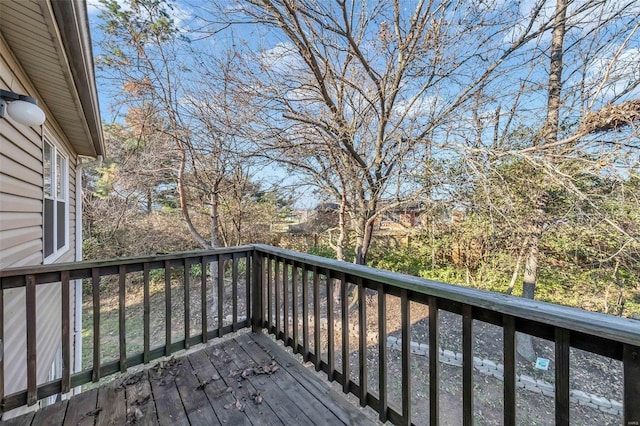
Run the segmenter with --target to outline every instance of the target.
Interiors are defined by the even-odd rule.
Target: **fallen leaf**
[[[201,390],[205,388],[206,386],[212,382],[212,380],[207,380],[197,386],[196,389],[200,389]]]
[[[263,398],[260,392],[259,391],[255,391],[251,396],[255,404],[260,404],[263,402]]]
[[[95,409],[90,411],[85,414],[85,417],[92,417],[98,415],[102,410],[102,408],[97,408]]]

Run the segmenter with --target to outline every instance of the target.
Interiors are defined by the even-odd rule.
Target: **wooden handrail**
[[[260,252],[303,264],[329,270],[335,275],[343,272],[351,277],[356,277],[385,284],[395,288],[399,297],[399,289],[405,289],[416,293],[465,304],[506,315],[511,315],[537,322],[614,340],[634,345],[640,344],[640,321],[618,317],[530,299],[460,286],[382,270],[374,268],[269,246],[257,244],[253,247]]]

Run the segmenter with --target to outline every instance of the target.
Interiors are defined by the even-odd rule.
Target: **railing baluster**
[[[272,259],[270,255],[268,255],[267,260],[267,314],[268,318],[267,323],[267,328],[269,332],[273,332],[273,308],[272,303],[273,305],[272,299],[273,301],[272,292],[273,294],[272,285],[272,271],[273,267],[272,263]]]
[[[437,299],[433,296],[429,296],[429,385],[430,425],[435,426],[439,425],[439,387],[440,377],[439,373],[440,369],[439,362],[439,316]]]
[[[238,266],[237,255],[235,252],[232,256],[232,331],[238,331],[238,299]]]
[[[319,289],[320,285],[319,280],[319,275],[315,264],[312,268],[314,300],[314,349],[316,357],[315,362],[315,367],[316,371],[320,371],[321,353],[320,322],[320,293]]]
[[[150,363],[150,294],[149,281],[150,265],[146,261],[143,265],[143,335],[143,360],[144,364]]]
[[[328,368],[329,366],[328,380],[331,382],[335,380],[335,369],[334,324],[335,323],[334,316],[334,280],[330,276],[330,271],[327,271],[326,279],[327,295],[327,318],[328,340]]]
[[[119,307],[118,305],[119,312],[119,355],[120,371],[125,372],[127,368],[126,341],[126,314],[125,316],[126,310],[126,265],[119,265]]]
[[[207,292],[207,274],[208,264],[204,255],[201,259],[201,316],[202,338],[203,343],[207,343],[208,339],[208,323]]]
[[[463,426],[471,426],[473,421],[473,311],[471,305],[463,305],[463,343],[462,341],[463,349]]]
[[[96,268],[92,268],[92,282],[93,316],[93,371],[92,378],[93,382],[97,382],[101,377],[101,358],[100,335],[100,281],[99,270]]]
[[[263,327],[267,328],[267,332],[270,332],[271,319],[269,315],[271,311],[271,301],[270,294],[271,296],[270,279],[270,260],[268,254],[264,255],[260,254],[262,256],[264,256],[260,258],[260,265],[262,269],[262,275],[260,278],[262,284],[263,298],[263,302],[262,311],[264,320]]]
[[[556,425],[569,425],[569,396],[570,392],[569,385],[569,365],[570,335],[568,330],[556,327],[555,332],[555,421]]]
[[[624,426],[640,425],[640,380],[638,379],[640,376],[640,347],[627,344],[623,344],[623,407],[624,407],[623,422]]]
[[[289,345],[289,293],[288,289],[289,287],[288,264],[286,260],[287,259],[283,259],[283,277],[282,281],[283,285],[283,316],[284,338],[283,340],[285,345]]]
[[[221,255],[217,255],[217,268],[218,272],[217,277],[217,284],[218,304],[217,308],[218,324],[218,337],[222,337],[224,333],[223,328],[223,319],[224,285],[224,262]]]
[[[302,320],[303,324],[303,358],[305,362],[309,361],[309,306],[308,308],[309,300],[309,285],[307,265],[303,263],[301,267],[302,275],[302,282],[303,316]]]
[[[504,402],[504,426],[515,426],[516,422],[516,353],[515,326],[515,318],[508,315],[503,315],[503,343],[504,347],[503,351],[504,361],[504,392],[503,396]]]
[[[276,313],[275,322],[276,338],[279,339],[281,338],[280,317],[281,317],[280,312],[280,297],[279,282],[278,284],[279,278],[279,271],[280,273],[279,264],[279,260],[277,257],[274,259],[275,267],[274,277],[275,295],[275,315]]]
[[[249,311],[247,311],[247,319],[252,318],[252,332],[260,332],[262,331],[264,315],[263,311],[264,307],[264,303],[263,298],[264,292],[263,290],[264,284],[263,280],[264,276],[263,272],[264,260],[263,256],[256,251],[254,251],[252,256],[253,268],[253,287],[251,291],[253,295],[253,301],[255,304],[253,310],[254,317],[249,316]],[[246,258],[247,271],[247,275],[249,275],[249,257]],[[249,295],[249,291],[247,288],[247,292]]]
[[[349,352],[349,337],[348,310],[349,308],[347,286],[348,288],[346,277],[344,273],[340,273],[341,289],[341,311],[342,333],[342,356],[343,390],[344,394],[348,394],[349,390],[350,373]]]
[[[361,277],[357,277],[356,282],[358,291],[359,333],[359,367],[360,400],[360,404],[363,408],[367,403],[368,385],[367,352],[367,331],[366,322],[367,318],[366,309],[366,299],[365,288]]]
[[[171,289],[171,269],[169,260],[164,260],[164,273],[165,295],[165,356],[171,355],[172,325],[172,306],[171,302],[172,298]]]
[[[185,349],[189,349],[190,345],[190,302],[190,274],[191,264],[186,257],[183,261],[183,278],[184,300],[184,339]]]
[[[292,316],[293,318],[292,325],[293,345],[294,353],[299,353],[298,346],[299,337],[298,328],[298,319],[299,315],[298,302],[298,292],[297,288],[298,284],[298,269],[295,262],[293,262],[291,270],[292,272]]]
[[[252,317],[252,298],[251,287],[252,267],[252,263],[248,253],[245,253],[245,317],[246,321],[250,321]],[[264,293],[262,281],[260,281],[260,284],[257,288],[258,293],[255,293],[255,298],[263,304],[264,298]],[[261,328],[263,321],[263,306],[259,305],[255,311],[257,316],[256,316]]]
[[[35,275],[26,275],[26,329],[27,351],[27,405],[34,405],[37,401],[37,364],[36,341],[36,290]]]
[[[401,292],[401,322],[402,350],[401,354],[402,358],[401,364],[402,376],[402,416],[403,424],[407,425],[411,425],[411,383],[410,360],[411,354],[410,345],[411,341],[410,328],[410,320],[409,303],[407,290],[403,289]]]
[[[61,310],[62,316],[61,320],[62,326],[62,376],[61,389],[62,393],[68,393],[70,390],[70,381],[71,353],[70,348],[71,344],[70,335],[70,323],[71,319],[70,310],[70,299],[69,276],[69,271],[61,271],[61,291],[62,305]]]
[[[387,410],[388,406],[387,391],[387,349],[386,298],[386,294],[384,290],[384,284],[380,283],[378,286],[378,336],[379,368],[379,418],[382,423],[387,422]]]

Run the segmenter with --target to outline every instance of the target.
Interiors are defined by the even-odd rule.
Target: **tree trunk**
[[[338,214],[339,220],[339,233],[336,245],[336,256],[337,260],[344,261],[345,259],[344,248],[346,237],[346,222],[345,218],[346,214],[346,197],[343,191],[340,207]]]
[[[548,144],[556,142],[559,128],[559,115],[561,100],[563,57],[563,47],[566,23],[567,0],[557,0],[551,44],[551,59],[548,86],[548,101],[546,122],[543,131],[543,143]],[[533,199],[537,205],[535,206],[533,223],[530,227],[531,232],[529,248],[526,256],[522,297],[533,299],[535,295],[535,289],[537,281],[539,261],[539,250],[544,218],[545,192],[544,188],[539,187]],[[517,338],[517,352],[530,362],[535,361],[536,355],[532,342],[531,336],[518,333]],[[543,180],[539,179],[537,185],[543,185]]]
[[[220,243],[219,232],[219,210],[218,212],[219,198],[217,189],[217,185],[214,187],[210,197],[211,206],[210,211],[210,243],[212,248],[219,247]]]
[[[187,157],[186,148],[182,144],[178,144],[178,147],[181,152],[181,159],[178,171],[177,180],[177,187],[180,204],[181,212],[189,231],[196,241],[205,249],[211,248],[206,239],[198,232],[190,218],[187,201],[187,191],[184,184],[184,179]]]
[[[523,290],[522,297],[530,299],[533,299],[535,294],[535,287],[538,273],[539,251],[540,235],[534,231],[534,236],[530,239],[530,243],[526,255],[525,267],[523,281]],[[517,333],[516,337],[517,345],[517,352],[529,362],[534,362],[537,357],[533,344],[531,335]]]
[[[366,265],[368,251],[372,240],[373,232],[373,221],[363,218],[359,218],[357,222],[358,225],[357,230],[356,253],[354,263],[362,265]]]
[[[533,230],[531,237],[531,241],[527,250],[523,281],[523,290],[522,297],[530,299],[534,299],[535,293],[535,288],[537,280],[539,259],[539,254],[540,234],[539,230]],[[536,224],[535,228],[539,228]]]
[[[518,257],[516,263],[508,289],[507,288],[506,294],[512,294],[516,282],[519,275],[522,260],[524,255],[524,251],[527,247],[526,246],[526,240],[525,242],[525,247],[523,247],[519,250]]]
[[[556,141],[559,128],[559,114],[561,103],[562,75],[563,65],[563,47],[565,34],[566,20],[567,0],[557,0],[556,5],[556,14],[554,20],[554,24],[551,43],[551,58],[549,79],[548,86],[548,98],[547,115],[544,136],[544,142],[548,144]]]
[[[436,255],[435,234],[435,219],[432,218],[431,221],[430,231],[431,237],[431,270],[435,272],[436,266]]]
[[[147,195],[146,212],[147,214],[151,214],[153,206],[153,203],[152,192],[151,188],[148,188],[147,191]]]

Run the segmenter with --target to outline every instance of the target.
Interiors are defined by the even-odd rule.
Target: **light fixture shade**
[[[9,102],[7,106],[7,113],[17,122],[29,126],[34,127],[42,125],[46,119],[45,114],[36,104],[20,100],[14,100],[16,101]]]

